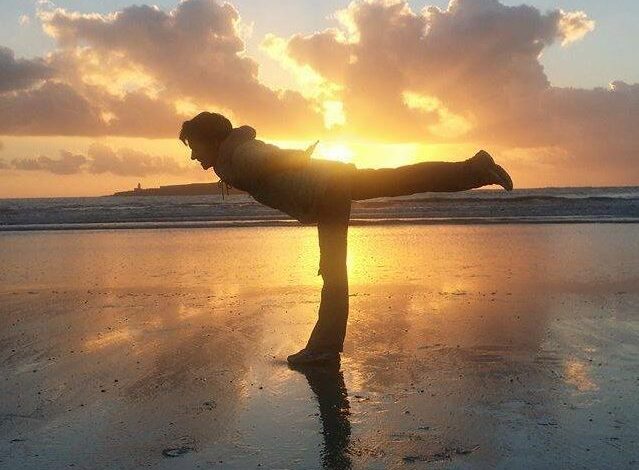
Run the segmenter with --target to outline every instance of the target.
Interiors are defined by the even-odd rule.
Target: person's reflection
[[[339,363],[329,366],[319,367],[308,366],[304,367],[296,366],[291,368],[305,375],[313,392],[317,398],[319,406],[324,438],[324,449],[322,453],[322,464],[325,469],[351,469],[351,461],[348,451],[350,440],[351,428],[349,419],[350,410],[347,391]]]

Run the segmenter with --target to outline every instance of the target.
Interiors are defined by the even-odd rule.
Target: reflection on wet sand
[[[296,367],[292,369],[304,374],[311,389],[315,395],[319,406],[324,446],[321,456],[322,464],[325,469],[333,469],[338,470],[351,468],[351,460],[349,454],[349,448],[351,432],[351,427],[349,419],[350,413],[350,408],[347,391],[339,364],[325,367]]]
[[[351,315],[341,370],[290,371],[283,359],[304,344],[315,321],[320,286],[316,232],[310,228],[95,232],[1,235],[0,265],[11,267],[0,272],[0,398],[0,468],[138,468],[143,465],[155,468],[394,468],[409,464],[456,468],[632,467],[638,460],[639,411],[635,400],[639,373],[639,234],[623,226],[392,227],[356,228],[350,232]],[[165,449],[187,449],[175,457]]]

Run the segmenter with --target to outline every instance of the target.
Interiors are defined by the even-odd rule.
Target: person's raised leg
[[[347,236],[351,202],[349,187],[333,188],[336,193],[325,201],[320,209],[318,228],[320,255],[320,273],[323,278],[323,285],[319,310],[319,317],[305,348],[299,352],[288,357],[288,362],[295,365],[315,363],[330,363],[339,361],[339,354],[342,350],[345,337],[349,306],[347,264]]]
[[[513,184],[509,175],[502,167],[496,164],[491,156],[486,151],[480,151],[474,157],[462,162],[426,162],[394,168],[382,169],[357,169],[353,175],[352,192],[352,200],[360,200],[381,197],[401,196],[425,192],[451,192],[467,190],[493,184],[501,185],[506,190],[512,190]]]

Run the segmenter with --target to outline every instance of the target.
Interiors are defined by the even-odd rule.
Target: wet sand
[[[224,229],[0,234],[0,468],[311,468],[638,468],[639,462],[639,231],[635,225],[431,226],[355,227],[350,234],[351,317],[341,370],[292,371],[284,358],[304,345],[315,319],[320,287],[316,234],[312,228]]]

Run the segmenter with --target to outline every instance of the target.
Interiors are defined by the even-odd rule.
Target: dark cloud
[[[58,158],[51,158],[47,156],[40,156],[36,158],[14,159],[9,165],[0,160],[0,168],[27,171],[41,171],[59,175],[64,175],[84,173],[93,174],[109,174],[121,176],[172,175],[178,176],[193,175],[200,172],[193,166],[182,165],[170,157],[149,155],[143,152],[125,148],[116,151],[108,146],[100,144],[94,144],[89,147],[86,155],[72,153],[66,150],[61,150]]]
[[[0,134],[9,135],[91,135],[102,129],[103,125],[99,115],[99,110],[67,84],[52,81],[48,81],[38,88],[20,91],[15,93],[0,94]]]
[[[53,72],[49,66],[41,59],[28,60],[26,59],[16,59],[14,53],[11,49],[0,46],[0,93],[9,92],[28,88],[41,81],[51,77]]]

